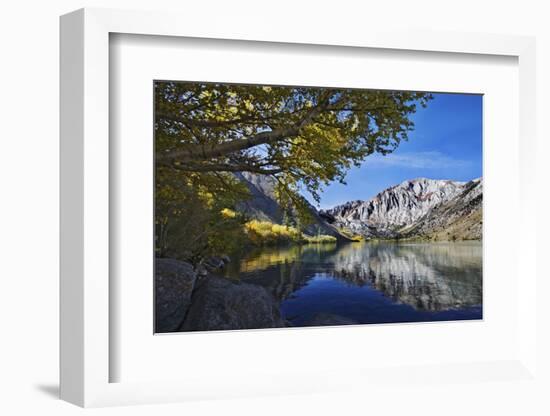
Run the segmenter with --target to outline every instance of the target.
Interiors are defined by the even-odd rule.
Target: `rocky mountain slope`
[[[275,181],[272,177],[243,172],[234,175],[240,180],[245,183],[251,195],[251,198],[240,203],[237,207],[238,210],[246,214],[252,218],[264,221],[268,221],[282,225],[284,218],[284,213],[275,198]],[[349,241],[348,237],[341,233],[337,227],[327,222],[320,214],[314,206],[308,204],[312,222],[305,228],[304,233],[311,235],[324,234],[334,236],[340,241]]]
[[[419,178],[406,181],[382,191],[372,199],[351,201],[328,210],[317,211],[314,206],[310,205],[310,213],[313,221],[304,231],[310,235],[325,234],[335,236],[341,241],[349,241],[349,235],[356,234],[369,238],[416,238],[436,240],[474,240],[482,238],[482,178],[465,182]],[[275,180],[269,177],[247,173],[239,173],[235,176],[247,185],[251,195],[250,199],[242,202],[237,208],[252,218],[282,224],[284,219],[284,214],[275,197]]]
[[[370,238],[418,238],[438,240],[459,240],[482,239],[482,179],[476,179],[469,182],[459,182],[447,180],[419,179],[405,181],[398,185],[387,189],[367,201],[352,201],[325,211],[321,211],[320,215],[330,224]]]
[[[434,240],[477,240],[482,238],[482,228],[483,224],[482,211],[482,179],[477,179],[464,184],[460,194],[449,200],[441,203],[432,208],[422,219],[415,224],[404,231],[404,237],[424,236]]]

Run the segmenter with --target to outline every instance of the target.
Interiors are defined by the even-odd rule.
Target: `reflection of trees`
[[[481,304],[482,299],[481,278],[481,246],[468,244],[452,244],[381,244],[365,245],[360,249],[349,245],[333,256],[334,274],[347,282],[360,286],[368,283],[396,301],[408,304],[418,309],[433,310],[443,310]]]
[[[230,266],[226,274],[230,277],[236,277],[249,283],[261,285],[267,289],[280,301],[287,299],[295,292],[304,286],[314,276],[315,270],[325,257],[337,249],[336,244],[311,244],[300,246],[294,245],[283,247],[273,247],[265,248],[254,251],[237,263]]]

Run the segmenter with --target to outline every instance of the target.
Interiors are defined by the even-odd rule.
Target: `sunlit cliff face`
[[[449,240],[454,235],[455,239],[480,240],[482,236],[481,224],[482,196],[482,178],[466,182],[460,182],[420,178],[406,181],[398,185],[387,189],[367,201],[352,201],[322,212],[334,225],[363,235],[368,238],[375,237],[405,238],[418,236],[433,237],[437,234],[446,231],[438,240]],[[479,214],[475,218],[471,215],[475,213]]]

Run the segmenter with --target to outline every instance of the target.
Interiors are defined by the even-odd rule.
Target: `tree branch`
[[[274,175],[283,172],[283,169],[270,169],[244,164],[233,164],[215,163],[193,164],[156,163],[158,164],[156,165],[181,171],[194,172],[248,172],[269,175]]]
[[[331,90],[326,90],[320,98],[317,106],[312,107],[302,119],[291,127],[279,128],[269,131],[261,132],[253,136],[210,145],[209,147],[194,145],[190,145],[185,149],[178,150],[163,154],[157,156],[157,161],[178,161],[183,164],[193,161],[200,160],[205,160],[218,157],[222,157],[239,151],[246,150],[259,145],[273,143],[281,139],[298,135],[301,129],[312,122],[312,120],[328,107],[330,97],[334,92]]]

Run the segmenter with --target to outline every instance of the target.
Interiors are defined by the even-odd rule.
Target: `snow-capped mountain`
[[[352,201],[320,213],[328,222],[336,226],[370,238],[429,237],[435,239],[480,239],[482,224],[482,182],[481,178],[468,182],[420,178],[405,181],[396,186],[386,189],[368,201]]]

